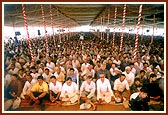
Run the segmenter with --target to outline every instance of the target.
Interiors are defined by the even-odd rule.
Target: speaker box
[[[38,35],[41,35],[40,30],[38,30]]]

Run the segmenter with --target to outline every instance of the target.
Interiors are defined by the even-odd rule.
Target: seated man
[[[113,92],[111,88],[110,82],[106,77],[105,79],[105,74],[104,73],[100,73],[99,76],[99,78],[96,83],[97,87],[97,99],[100,105],[104,100],[106,103],[112,102],[110,101],[114,100],[114,96]]]
[[[134,83],[130,88],[131,92],[131,94],[136,93],[134,92],[139,92],[142,87],[142,83],[140,82],[140,78],[135,78]]]
[[[147,93],[148,92],[146,88],[144,88],[146,87],[142,88],[141,87],[140,92],[133,93],[130,97],[129,105],[131,110],[134,111],[148,111],[149,109],[148,103],[149,99]]]
[[[125,74],[127,82],[128,82],[130,88],[131,86],[134,82],[135,76],[131,71],[131,70],[130,66],[126,66],[128,67],[125,67],[125,71],[122,73]]]
[[[64,74],[62,70],[61,72],[61,67],[56,67],[56,72],[55,70],[54,76],[56,77],[57,81],[62,82],[60,83],[64,83],[65,79],[65,74]]]
[[[50,81],[50,78],[53,74],[50,72],[48,68],[45,68],[45,70],[43,74],[42,75],[44,79],[44,80],[48,85]]]
[[[126,79],[126,76],[124,74],[120,74],[119,78],[114,81],[114,89],[113,87],[114,91],[114,94],[117,98],[118,96],[120,101],[118,102],[123,102],[123,97],[125,97],[128,101],[130,96],[131,95],[129,85]]]
[[[14,101],[18,96],[19,98],[22,91],[22,86],[21,81],[17,78],[19,78],[18,74],[12,74],[11,77],[11,81],[7,88],[5,90],[4,95],[5,97],[4,110],[8,110],[13,104]],[[11,102],[9,106],[8,104],[9,100],[8,102],[9,99]]]
[[[74,68],[70,68],[69,73],[67,73],[67,78],[70,77],[71,77],[73,82],[77,83],[78,81],[76,80],[78,80],[77,76],[78,78],[77,74],[75,74],[74,70],[75,72]]]
[[[32,87],[36,82],[36,79],[33,79],[31,75],[29,74],[30,75],[26,75],[26,79],[27,81],[25,83],[20,97],[23,99],[27,99],[26,98],[28,99],[30,94],[30,91]]]
[[[49,89],[50,99],[51,102],[57,102],[55,101],[59,100],[60,94],[61,94],[62,84],[61,82],[57,81],[55,76],[51,76],[50,81],[51,81],[49,85]]]
[[[60,99],[62,102],[66,102],[70,101],[72,105],[73,104],[77,101],[78,101],[78,87],[76,83],[74,82],[72,82],[72,78],[70,77],[69,76],[66,80],[66,81],[63,85],[60,97]]]
[[[157,101],[158,100],[162,98],[163,98],[162,90],[160,89],[159,84],[157,80],[157,76],[156,75],[152,73],[151,75],[150,73],[150,78],[148,79],[146,83],[145,83],[142,85],[148,89],[148,94],[150,98]]]
[[[41,108],[43,111],[44,104],[42,103],[43,101],[43,99],[49,100],[48,90],[48,86],[46,82],[44,82],[43,77],[44,76],[38,76],[37,80],[37,84],[36,82],[31,89],[30,94],[31,102],[30,100],[30,105],[33,105],[35,103],[36,104],[40,104],[42,108]]]
[[[81,100],[86,102],[87,103],[92,105],[93,106],[93,110],[97,109],[96,108],[95,104],[93,103],[96,102],[95,90],[96,88],[95,83],[91,80],[93,80],[92,76],[88,76],[86,80],[86,81],[83,82],[80,88],[80,92]]]

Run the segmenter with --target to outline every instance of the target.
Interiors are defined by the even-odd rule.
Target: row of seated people
[[[118,78],[114,80],[113,88],[111,85],[110,81],[106,76],[104,72],[101,72],[98,78],[95,82],[94,79],[91,75],[87,76],[83,82],[81,82],[81,85],[77,84],[70,76],[66,78],[65,82],[59,82],[55,76],[53,74],[50,78],[49,82],[44,81],[44,76],[38,76],[37,79],[34,79],[31,74],[27,74],[26,77],[26,81],[23,87],[18,75],[16,74],[12,74],[11,77],[12,81],[10,83],[6,89],[5,87],[5,99],[14,99],[18,97],[20,97],[23,99],[30,99],[30,105],[35,104],[39,104],[43,106],[44,106],[43,100],[47,100],[51,102],[52,103],[56,103],[60,104],[64,102],[69,101],[70,103],[74,103],[80,100],[83,102],[88,103],[92,106],[93,110],[97,109],[96,108],[95,102],[99,103],[99,104],[103,102],[110,103],[111,101],[122,102],[125,100],[123,99],[130,101],[132,110],[140,110],[142,109],[147,111],[148,107],[135,109],[137,104],[135,101],[135,93],[137,94],[136,96],[140,96],[141,93],[145,95],[146,96],[139,97],[136,99],[142,98],[143,104],[147,105],[147,101],[143,101],[147,99],[145,98],[151,99],[149,98],[158,100],[159,99],[163,96],[158,84],[158,82],[156,82],[157,77],[154,73],[149,75],[151,76],[142,82],[140,78],[135,78],[135,82],[130,86],[127,80],[126,79],[126,75],[122,73],[123,74],[118,74]],[[144,91],[142,87],[144,87],[148,90]],[[6,111],[10,108],[5,108]],[[134,99],[134,101],[133,102],[130,100]],[[153,88],[155,89],[157,90],[153,90]]]

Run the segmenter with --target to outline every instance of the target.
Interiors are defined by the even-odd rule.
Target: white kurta
[[[54,74],[50,73],[48,75],[45,73],[42,74],[42,75],[44,79],[44,81],[49,83],[50,81],[50,77]]]
[[[121,82],[120,79],[121,78],[119,78],[115,80],[114,84],[114,88],[112,89],[119,91],[119,92],[123,92],[125,89],[129,90],[129,85],[127,81],[128,80],[125,80]]]
[[[25,99],[24,95],[29,95],[30,93],[30,91],[32,87],[36,82],[37,80],[36,79],[32,79],[32,81],[30,82],[26,81],[21,94],[21,98]]]
[[[48,63],[47,62],[46,66],[52,74],[53,72],[54,74],[55,68],[55,64],[52,62]]]
[[[32,73],[29,75],[31,75],[33,79],[37,79],[40,74],[36,73]]]
[[[115,76],[116,74],[116,70],[119,70],[116,68],[110,68],[110,70],[109,70],[112,76]]]
[[[140,70],[144,69],[143,68],[143,63],[142,62],[138,63],[136,62],[134,63],[135,67],[136,67]]]
[[[81,66],[81,71],[84,72],[82,71],[87,70],[87,67],[91,64],[87,63],[83,63]]]
[[[106,78],[104,78],[104,82],[101,81],[101,79],[98,79],[96,83],[97,87],[97,99],[98,101],[101,97],[101,99],[106,101],[108,104],[111,100],[111,96],[114,96],[113,91],[112,91],[110,83],[108,79]]]
[[[62,101],[70,101],[71,103],[75,103],[78,99],[78,87],[76,83],[74,82],[72,82],[72,83],[69,87],[66,82],[63,84],[63,85],[60,97],[62,97]],[[68,95],[68,98],[65,96]]]
[[[56,95],[59,91],[60,93],[62,89],[62,83],[58,81],[56,81],[56,85],[54,85],[51,81],[49,85],[49,90],[53,91]]]
[[[125,72],[122,73],[125,74],[127,82],[128,82],[129,86],[132,86],[133,82],[134,84],[135,75],[131,72],[128,74]]]
[[[81,86],[80,89],[80,96],[84,90],[85,91],[90,92],[90,94],[86,97],[89,98],[90,98],[94,96],[96,87],[94,82],[92,80],[90,84],[87,83],[87,81],[84,81]]]

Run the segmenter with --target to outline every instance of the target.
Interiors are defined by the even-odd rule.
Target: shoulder
[[[48,86],[48,84],[44,81],[43,80],[43,85],[47,86],[46,85]]]
[[[56,85],[57,84],[62,86],[62,83],[58,81],[56,81]]]
[[[133,93],[130,97],[130,101],[132,99],[135,99],[139,94],[139,92],[135,92],[137,93]]]

